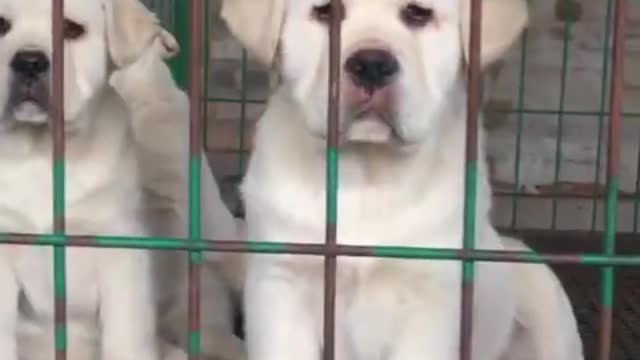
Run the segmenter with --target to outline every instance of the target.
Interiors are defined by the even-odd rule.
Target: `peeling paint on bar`
[[[464,208],[463,249],[461,253],[465,255],[474,249],[476,240],[476,219],[478,170],[478,126],[481,97],[480,93],[481,79],[480,69],[482,6],[481,0],[471,0],[470,12],[470,32],[469,63],[467,75],[468,82],[467,87],[467,101],[465,175],[465,197]],[[471,360],[472,356],[473,311],[474,287],[474,261],[467,259],[462,262],[462,286],[460,348],[460,360]]]
[[[326,156],[326,202],[325,251],[328,250],[325,255],[324,276],[324,308],[323,331],[323,360],[335,360],[335,315],[337,258],[335,251],[337,244],[338,195],[338,171],[339,155],[338,148],[339,126],[340,70],[341,26],[343,6],[341,0],[331,0],[332,14],[329,29],[330,44],[329,48],[329,69],[328,90],[329,94],[328,115],[328,130]]]
[[[162,237],[151,237],[147,238],[114,236],[77,236],[69,235],[64,238],[53,234],[47,235],[23,234],[1,234],[0,244],[35,246],[57,246],[103,248],[120,248],[137,249],[206,251],[243,253],[282,254],[313,255],[322,256],[331,255],[349,257],[370,257],[425,260],[473,260],[479,262],[506,262],[529,263],[569,264],[592,266],[640,267],[640,255],[605,255],[598,253],[563,254],[509,251],[469,250],[434,248],[402,247],[383,246],[379,247],[337,245],[331,250],[323,244],[262,242],[251,241],[241,242],[230,240],[196,240]]]
[[[52,97],[51,112],[53,127],[52,133],[53,141],[53,160],[52,164],[53,188],[53,217],[54,233],[60,237],[63,241],[54,247],[53,257],[54,305],[54,317],[55,329],[54,333],[55,353],[55,360],[65,360],[67,356],[66,315],[66,253],[64,245],[65,223],[65,143],[64,120],[64,38],[63,34],[64,0],[53,0],[52,7],[52,67],[53,71],[52,82]]]
[[[204,43],[204,9],[205,11],[204,0],[189,0],[189,50],[188,89],[190,104],[190,113],[189,142],[190,146],[189,163],[189,241],[195,241],[201,237],[201,180],[202,144],[203,86],[203,80],[202,73],[204,53],[203,49]],[[201,356],[201,271],[204,255],[198,250],[190,250],[189,255],[188,282],[188,360],[199,360]]]
[[[624,34],[626,14],[626,0],[616,0],[615,7],[613,41],[613,50],[610,101],[611,116],[609,120],[607,181],[606,222],[603,256],[615,256],[617,223],[620,162],[621,114],[623,108],[624,76]],[[615,286],[615,276],[613,266],[609,265],[602,268],[601,316],[600,323],[599,360],[607,360],[611,359],[613,302]]]

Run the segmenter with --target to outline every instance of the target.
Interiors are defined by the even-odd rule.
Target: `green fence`
[[[496,182],[504,188],[496,193],[497,198],[506,196],[512,218],[506,222],[506,228],[518,229],[518,212],[522,211],[521,202],[530,197],[550,198],[548,230],[559,230],[559,214],[563,212],[560,208],[564,197],[585,197],[591,204],[585,231],[601,229],[602,251],[565,254],[537,253],[511,253],[491,251],[394,247],[357,247],[336,245],[328,246],[260,242],[258,238],[243,244],[207,241],[199,236],[199,162],[194,161],[191,170],[190,239],[156,238],[148,239],[96,236],[90,238],[66,236],[63,232],[34,236],[7,234],[0,238],[3,243],[11,243],[55,246],[56,348],[59,354],[65,354],[66,342],[64,306],[66,293],[65,260],[65,246],[88,246],[190,250],[194,269],[200,262],[200,251],[243,251],[267,253],[321,254],[335,264],[336,253],[342,256],[371,256],[418,259],[457,259],[466,261],[466,281],[473,280],[472,261],[508,261],[601,266],[601,296],[602,314],[600,359],[610,359],[611,322],[614,288],[614,267],[640,266],[640,254],[616,254],[615,244],[618,231],[619,191],[625,182],[616,170],[625,170],[625,142],[611,141],[619,136],[633,138],[633,130],[640,112],[634,83],[629,86],[630,96],[624,98],[624,108],[610,108],[609,104],[622,105],[612,100],[608,89],[615,83],[626,92],[626,80],[630,81],[639,67],[627,66],[629,78],[612,80],[612,63],[618,58],[615,69],[620,70],[623,63],[628,60],[633,64],[635,60],[621,59],[622,51],[612,59],[613,18],[621,20],[626,13],[621,12],[623,0],[596,1],[589,8],[574,0],[558,0],[550,6],[555,20],[548,33],[560,43],[560,71],[557,88],[557,107],[543,108],[538,104],[528,105],[528,83],[541,81],[531,76],[530,60],[536,49],[530,48],[530,40],[534,30],[525,35],[522,44],[502,66],[491,70],[495,77],[486,79],[484,94],[490,121],[485,126],[492,128],[498,122],[512,122],[515,127],[513,146],[507,154],[497,151],[514,164],[511,181]],[[574,108],[567,104],[571,99],[585,97],[587,88],[573,95],[569,90],[574,79],[569,70],[594,64],[577,64],[581,59],[571,55],[578,50],[590,49],[591,43],[574,42],[580,35],[579,29],[593,9],[602,10],[602,42],[599,46],[599,98],[587,108]],[[520,185],[529,178],[522,173],[524,132],[538,115],[555,121],[552,151],[554,155],[549,190],[545,190],[546,183],[533,184],[538,194],[527,193]],[[579,196],[575,180],[570,187],[563,183],[563,159],[568,156],[567,135],[570,120],[579,123],[592,122],[597,130],[594,139],[586,139],[588,143],[595,142],[593,173],[592,185]],[[250,106],[266,99],[252,97],[249,88],[250,61],[244,53],[236,59],[240,67],[240,92],[237,97],[215,95],[216,89],[211,83],[206,87],[204,98],[217,105],[230,103],[238,105],[238,142],[231,152],[237,162],[234,180],[243,173],[249,145],[245,140]],[[186,87],[189,77],[190,54],[188,29],[190,24],[188,2],[148,1],[177,36],[182,46],[182,52],[171,64],[179,84]],[[632,186],[626,197],[631,203],[630,232],[637,232],[638,204],[638,133],[630,148],[635,147],[635,170],[628,181]],[[517,61],[516,71],[510,75],[515,78],[516,89],[501,90],[516,95],[513,103],[495,98],[493,91],[500,87],[501,73],[510,61]],[[54,212],[57,219],[64,214],[64,162],[57,158],[53,172],[55,180]],[[473,218],[475,202],[473,189],[475,185],[473,159],[469,159],[467,185],[468,200],[467,213],[469,219]],[[337,184],[337,159],[339,155],[334,146],[328,146],[328,184]],[[329,226],[340,219],[335,210],[337,186],[330,186],[327,204]],[[211,50],[207,32],[203,63],[207,75],[215,71],[215,63],[209,68]],[[199,329],[191,327],[190,353],[199,353]],[[465,244],[473,246],[473,222],[467,222]],[[507,140],[503,133],[497,131],[499,136],[489,137],[489,145]],[[613,167],[619,149],[623,153],[622,166]],[[638,10],[637,2],[627,1],[630,13]],[[206,3],[207,14],[213,13],[216,3]],[[533,6],[550,5],[551,1],[537,1]],[[539,146],[533,152],[548,150],[546,146]],[[601,167],[610,166],[607,178]],[[606,191],[600,191],[598,184],[606,184]],[[497,155],[497,168],[504,165]],[[608,128],[610,133],[608,142],[604,130]],[[207,118],[206,123],[210,126],[216,122]],[[619,50],[624,33],[618,39]],[[208,117],[210,112],[204,111],[203,117]]]

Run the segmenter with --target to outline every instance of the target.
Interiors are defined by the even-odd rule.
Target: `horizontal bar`
[[[606,194],[591,195],[587,194],[575,193],[565,191],[563,192],[558,192],[557,194],[541,193],[537,194],[533,193],[518,192],[508,191],[494,191],[493,195],[497,197],[513,197],[526,198],[549,199],[557,198],[560,199],[590,199],[588,200],[598,199],[602,200],[606,199]],[[628,193],[621,193],[619,197],[622,200],[626,200],[631,201],[637,199],[640,195],[640,194]]]
[[[556,115],[560,114],[574,116],[609,116],[611,112],[575,110],[565,110],[561,111],[557,110],[543,109],[524,108],[522,109],[484,109],[484,113],[522,113],[527,114],[550,115]],[[234,103],[240,104],[242,103],[251,104],[266,104],[267,100],[263,99],[240,99],[225,97],[208,97],[207,102]],[[634,112],[623,112],[622,116],[626,118],[640,118],[640,112]]]
[[[258,242],[252,241],[242,242],[226,240],[195,240],[157,237],[151,238],[107,236],[71,236],[16,234],[1,234],[0,244],[78,247],[170,250],[225,252],[242,253],[284,254],[329,256],[360,257],[370,257],[425,260],[470,260],[484,262],[547,263],[554,264],[579,264],[593,266],[609,266],[632,267],[640,266],[640,255],[616,255],[610,256],[594,253],[553,254],[547,253],[482,250],[472,250],[408,247],[394,247],[390,246],[376,247],[345,245],[338,244],[331,249],[322,244]]]

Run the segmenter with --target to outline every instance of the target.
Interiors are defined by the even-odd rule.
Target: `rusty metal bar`
[[[190,119],[190,145],[189,200],[189,239],[193,240],[201,238],[201,179],[202,143],[203,87],[203,71],[204,13],[204,0],[193,0],[189,1],[190,23],[189,50],[189,81]],[[189,360],[199,360],[201,356],[201,269],[203,261],[203,254],[199,251],[189,251],[188,284],[188,298]]]
[[[328,119],[326,159],[327,163],[326,192],[326,213],[325,242],[326,250],[324,270],[324,310],[323,333],[323,360],[335,360],[335,307],[337,260],[335,251],[337,247],[337,208],[338,186],[338,163],[339,159],[338,150],[339,124],[340,74],[341,58],[340,54],[341,44],[341,26],[343,5],[341,0],[331,0],[331,11],[332,15],[329,26],[329,42]]]
[[[52,0],[52,66],[51,107],[53,151],[52,171],[53,181],[53,229],[55,234],[64,236],[66,228],[65,219],[65,141],[64,118],[64,36],[63,32],[64,20],[64,0]],[[54,246],[54,269],[54,286],[55,360],[65,360],[67,356],[66,313],[66,254],[64,243]]]
[[[463,242],[463,253],[474,250],[475,244],[476,194],[478,167],[478,119],[480,108],[480,70],[482,7],[482,0],[471,0],[470,13],[470,36],[469,59],[467,77],[467,107],[465,173],[465,190]],[[460,340],[460,360],[471,360],[472,354],[473,313],[474,283],[474,263],[466,259],[463,263]]]
[[[624,38],[626,10],[626,0],[616,0],[615,7],[612,68],[610,108],[611,114],[609,121],[608,148],[608,168],[606,220],[605,239],[603,254],[610,256],[615,255],[617,222],[619,180],[620,160],[621,114],[623,106],[624,78]],[[611,359],[612,333],[612,322],[615,282],[614,266],[608,265],[602,269],[602,287],[599,347],[599,360],[607,360]]]
[[[640,267],[640,255],[616,255],[610,256],[599,253],[544,253],[513,251],[472,250],[466,251],[459,249],[404,247],[389,246],[379,247],[344,245],[337,244],[332,250],[324,244],[290,243],[239,242],[232,240],[189,240],[174,238],[147,238],[116,236],[72,235],[65,236],[30,234],[1,234],[0,244],[35,246],[56,246],[102,248],[151,249],[163,251],[174,250],[213,251],[217,252],[306,255],[326,256],[331,255],[349,257],[371,257],[405,259],[460,260],[472,260],[486,262],[503,262],[565,264],[595,266]],[[636,241],[637,235],[628,235],[627,240]]]

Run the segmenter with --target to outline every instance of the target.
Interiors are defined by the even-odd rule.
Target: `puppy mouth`
[[[37,125],[46,123],[48,117],[49,103],[49,92],[46,80],[22,79],[17,79],[12,83],[8,105],[8,111],[17,122]]]
[[[390,89],[386,88],[375,91],[371,91],[363,88],[352,87],[348,89],[347,98],[347,105],[348,121],[345,125],[344,134],[346,141],[353,142],[379,144],[401,141],[401,137],[396,127],[396,123],[394,119],[392,94]]]

